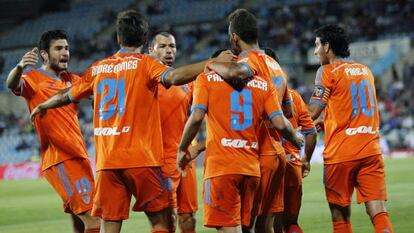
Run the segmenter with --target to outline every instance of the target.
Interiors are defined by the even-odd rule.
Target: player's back
[[[325,143],[326,147],[324,153],[325,163],[333,163],[354,160],[381,153],[379,145],[379,116],[376,97],[374,78],[369,68],[359,63],[347,60],[341,60],[328,65],[324,65],[318,70],[317,79],[321,79],[321,86],[318,86],[310,102],[322,105],[326,104],[324,117],[325,131]]]
[[[176,160],[178,147],[186,121],[188,117],[192,96],[191,86],[187,84],[180,86],[172,86],[168,89],[167,89],[159,84],[158,94],[159,102],[162,136],[164,155],[165,163],[174,164],[176,163]]]
[[[274,59],[267,55],[265,53],[263,50],[255,49],[243,51],[239,56],[238,61],[240,63],[246,64],[251,73],[270,80],[276,89],[277,95],[281,105],[291,102],[291,98],[287,90],[287,76],[281,67]],[[260,155],[267,155],[284,154],[284,150],[282,146],[281,140],[281,136],[274,130],[267,128],[264,121],[259,131],[260,151]]]
[[[94,98],[94,130],[97,158],[97,169],[111,169],[137,167],[158,166],[162,165],[162,145],[158,101],[158,84],[162,75],[166,73],[167,67],[148,55],[128,52],[123,50],[110,57],[96,63],[90,68],[83,79],[91,80]]]
[[[195,90],[193,108],[204,108],[207,112],[207,130],[205,170],[205,178],[213,177],[228,174],[241,174],[253,176],[260,176],[258,156],[258,141],[256,133],[260,124],[263,112],[266,111],[270,117],[281,113],[280,105],[277,102],[277,97],[274,89],[269,81],[257,76],[252,79],[243,90],[239,91],[235,90],[228,84],[223,81],[220,76],[213,72],[202,74],[197,78]]]

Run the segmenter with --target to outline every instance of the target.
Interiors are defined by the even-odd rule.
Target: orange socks
[[[151,233],[168,233],[171,231],[167,228],[156,228],[154,229],[155,228],[151,229]]]
[[[352,227],[351,222],[343,221],[337,221],[333,222],[333,227],[334,233],[352,233]]]
[[[87,229],[83,232],[86,233],[100,233],[100,228],[93,228],[89,229]]]
[[[388,215],[387,212],[381,212],[374,216],[372,220],[374,226],[375,232],[376,233],[391,233],[393,232],[392,225],[391,223]]]
[[[303,233],[302,229],[297,225],[291,225],[287,228],[286,233]]]

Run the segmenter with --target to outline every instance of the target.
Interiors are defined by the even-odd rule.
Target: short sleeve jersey
[[[160,84],[159,89],[159,97],[160,115],[162,135],[164,155],[165,163],[174,164],[176,163],[177,153],[182,134],[189,112],[191,104],[192,96],[192,83],[180,86],[171,86],[168,90]]]
[[[245,65],[251,75],[258,75],[264,78],[271,80],[276,90],[281,105],[291,103],[292,99],[288,91],[287,76],[279,64],[272,58],[264,53],[264,51],[256,49],[243,51],[238,58],[238,63]],[[269,122],[263,121],[258,133],[259,135],[260,155],[264,156],[269,155],[284,154],[284,150],[281,141],[281,137],[274,128],[265,127],[270,126]]]
[[[303,100],[301,96],[297,91],[289,89],[289,91],[292,97],[293,103],[293,117],[289,118],[289,120],[294,128],[301,127],[301,133],[305,135],[312,133],[316,133],[316,129],[312,119],[306,105]],[[299,149],[294,146],[290,141],[283,140],[283,146],[287,155],[292,163],[300,165],[301,163],[300,157],[300,153]]]
[[[92,95],[94,100],[94,137],[95,141],[97,170],[108,169],[119,169],[137,167],[160,166],[163,162],[163,156],[158,97],[158,83],[163,81],[170,69],[154,58],[145,54],[133,53],[122,49],[112,56],[97,62],[88,69],[79,85],[74,85],[70,90],[70,99],[75,102]]]
[[[311,98],[310,103],[315,105],[326,106],[324,115],[325,135],[324,163],[328,164],[356,160],[373,155],[381,153],[379,143],[379,116],[375,89],[374,78],[369,68],[359,63],[348,60],[338,60],[334,63],[322,66],[318,69],[315,81],[315,89]]]
[[[60,108],[50,109],[44,117],[35,117],[34,124],[37,135],[40,141],[41,148],[42,170],[44,170],[63,161],[74,158],[87,158],[86,147],[81,132],[77,115],[77,108],[75,104],[70,104]],[[43,69],[32,69],[23,75],[19,87],[13,93],[25,99],[30,112],[37,106],[50,98],[56,94],[61,90],[66,88],[78,82],[80,78],[75,74],[64,72],[57,76]]]
[[[260,177],[260,172],[258,156],[258,144],[257,131],[260,125],[262,114],[266,113],[270,119],[279,114],[282,114],[280,105],[277,99],[277,95],[273,86],[269,80],[256,76],[251,80],[243,90],[239,91],[235,90],[222,79],[219,75],[214,72],[200,74],[195,82],[194,99],[192,109],[200,108],[207,112],[206,128],[207,130],[206,149],[205,168],[205,178],[214,177],[229,174],[240,174]]]

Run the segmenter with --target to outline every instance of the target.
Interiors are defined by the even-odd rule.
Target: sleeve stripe
[[[293,100],[291,99],[286,99],[282,101],[282,105],[286,105],[287,104],[292,103]]]
[[[242,66],[243,64],[244,68],[245,66],[248,71],[248,77],[251,77],[252,75],[252,71],[249,65],[245,63],[240,63]]]
[[[302,132],[301,130],[302,134],[307,135],[312,133],[316,133],[317,131],[315,127],[311,128],[313,129],[306,130],[302,130]]]
[[[201,109],[205,111],[207,111],[207,107],[205,105],[197,104],[199,105],[194,105],[191,107],[191,111],[195,110],[196,109]]]
[[[326,106],[326,104],[321,102],[316,101],[311,99],[309,102],[309,104],[313,104],[324,107]]]
[[[167,88],[170,86],[165,83],[165,79],[168,73],[172,70],[173,70],[173,68],[169,68],[165,70],[162,74],[160,80],[160,82]]]
[[[284,113],[281,111],[277,111],[272,113],[269,115],[269,120],[270,120],[278,115],[282,115]]]
[[[70,89],[69,88],[68,97],[71,103],[75,103],[76,104],[80,102],[74,100],[71,95],[70,93]]]

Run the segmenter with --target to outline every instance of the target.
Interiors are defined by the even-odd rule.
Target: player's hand
[[[230,50],[226,50],[222,52],[215,58],[216,63],[217,62],[228,62],[237,61],[237,56],[233,54]]]
[[[302,178],[304,178],[308,176],[310,172],[311,169],[310,162],[306,161],[308,160],[302,159]]]
[[[20,61],[17,66],[21,68],[22,69],[24,69],[26,66],[31,65],[33,66],[37,64],[38,60],[38,55],[37,53],[38,49],[39,48],[35,47],[33,49],[25,54]]]
[[[318,119],[314,121],[315,126],[318,132],[324,131],[324,124],[323,120]]]
[[[178,151],[177,160],[177,167],[179,172],[184,176],[186,175],[185,169],[187,165],[191,162],[192,158],[191,153],[187,150],[184,151],[180,150]]]
[[[300,128],[297,128],[296,131],[296,135],[295,139],[293,143],[296,148],[300,149],[302,145],[303,145],[305,141],[304,137],[302,133],[300,133]]]
[[[30,115],[31,122],[33,123],[36,116],[36,115],[40,114],[40,117],[43,117],[46,113],[46,109],[42,108],[41,104],[40,106],[39,104],[38,106],[34,108]]]

